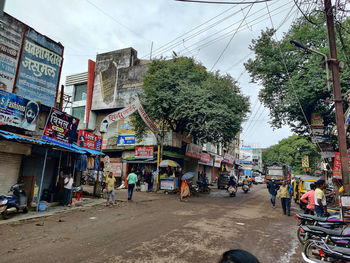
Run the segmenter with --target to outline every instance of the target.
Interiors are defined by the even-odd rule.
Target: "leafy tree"
[[[316,146],[310,142],[307,138],[300,136],[296,135],[282,140],[277,144],[268,148],[267,150],[262,153],[262,157],[265,168],[268,163],[275,162],[280,162],[292,166],[292,170],[294,174],[305,174],[305,170],[302,167],[301,160],[303,156],[308,155],[311,172],[313,172],[318,169],[320,165],[321,157]]]
[[[263,88],[260,90],[259,97],[260,101],[270,110],[271,126],[275,128],[279,128],[284,125],[289,125],[294,132],[298,134],[306,134],[309,132],[307,123],[301,110],[300,105],[305,113],[308,123],[311,123],[311,113],[316,112],[322,115],[324,119],[324,124],[331,127],[335,124],[334,107],[334,103],[330,100],[332,92],[328,92],[326,81],[326,73],[320,64],[322,57],[314,53],[309,53],[290,44],[290,40],[294,40],[325,54],[329,55],[327,32],[323,15],[322,14],[311,19],[317,22],[315,25],[302,18],[295,21],[289,30],[280,41],[274,39],[275,30],[271,29],[267,29],[263,31],[258,39],[253,40],[250,49],[255,52],[255,59],[249,59],[245,66],[250,74],[252,82],[261,84]],[[343,33],[338,35],[337,43],[338,47],[338,59],[348,61],[349,56],[350,38],[348,32],[350,32],[350,20],[349,18],[342,23],[339,23],[337,27]],[[349,67],[346,67],[345,71],[341,73],[341,85],[344,96],[344,110],[348,105],[345,94],[350,87],[350,74]]]
[[[156,121],[161,130],[167,130],[182,134],[186,131],[196,139],[204,143],[209,142],[215,143],[220,142],[226,144],[232,141],[240,130],[241,122],[246,115],[249,109],[248,98],[242,95],[236,82],[228,75],[223,76],[218,73],[209,73],[202,65],[198,64],[191,58],[180,57],[169,60],[156,60],[151,63],[147,72],[144,77],[143,88],[143,92],[140,97],[145,110],[152,120]],[[146,132],[147,128],[139,116],[135,115],[133,119],[133,124],[137,133],[137,137],[141,137]]]

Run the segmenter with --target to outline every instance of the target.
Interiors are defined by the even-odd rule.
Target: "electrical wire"
[[[233,2],[215,1],[211,1],[193,0],[176,0],[174,1],[185,2],[197,3],[212,4],[230,4],[234,5],[243,4],[252,4],[263,3],[273,1],[271,0],[261,0],[246,2]]]

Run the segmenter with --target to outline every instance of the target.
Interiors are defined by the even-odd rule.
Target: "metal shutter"
[[[0,194],[7,194],[13,184],[17,183],[19,175],[20,165],[21,165],[22,155],[18,154],[4,153],[0,152]]]

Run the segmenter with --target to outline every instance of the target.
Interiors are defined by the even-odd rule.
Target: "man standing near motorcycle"
[[[288,216],[290,216],[290,210],[291,204],[290,200],[289,183],[288,185],[286,181],[284,181],[283,180],[282,185],[278,191],[278,198],[281,198],[281,203],[283,211],[284,216],[285,215],[288,213]]]
[[[314,184],[310,184],[310,188],[311,190],[306,193],[301,197],[300,201],[306,203],[308,203],[304,213],[314,215],[315,201],[315,191],[316,185]]]
[[[324,190],[326,189],[326,185],[325,180],[321,179],[316,182],[315,198],[315,212],[318,217],[325,217],[328,215],[327,208],[327,204],[326,197],[336,194],[333,192],[326,195],[325,196]]]
[[[272,204],[273,209],[274,208],[276,207],[275,205],[277,192],[279,188],[278,184],[275,182],[275,178],[272,178],[271,181],[268,182],[267,187],[269,191],[270,195],[270,200]]]

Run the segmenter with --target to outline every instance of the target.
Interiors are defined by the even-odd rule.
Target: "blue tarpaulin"
[[[75,149],[76,149],[80,151],[84,151],[84,153],[89,153],[95,155],[105,155],[104,153],[94,150],[93,150],[86,148],[80,147],[74,144],[71,146]]]

